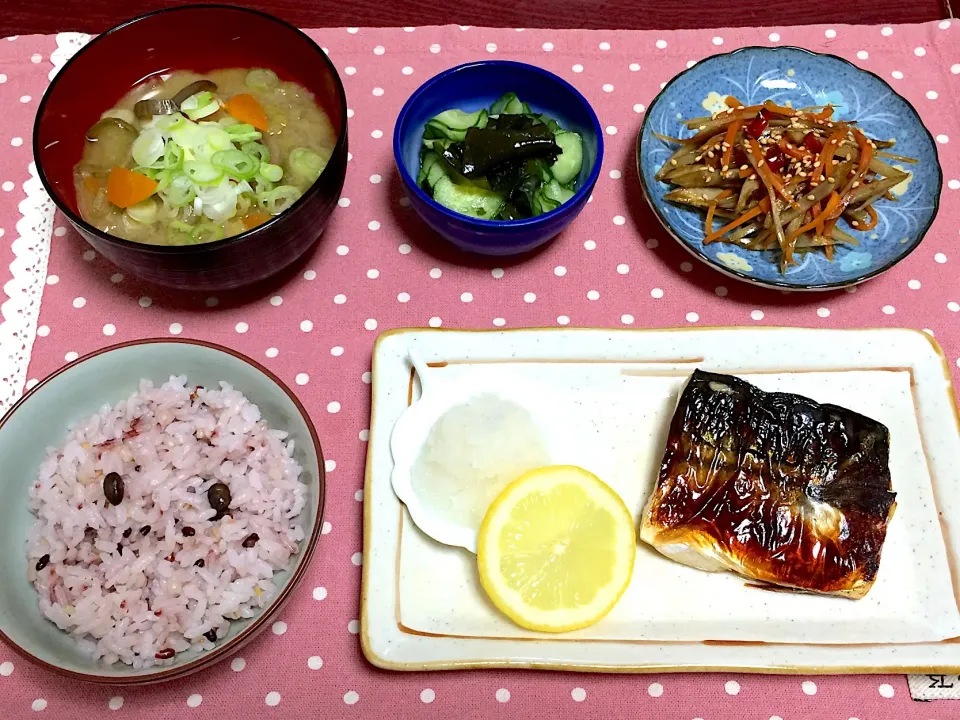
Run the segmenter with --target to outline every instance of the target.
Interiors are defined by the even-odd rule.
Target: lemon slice
[[[636,548],[635,529],[631,513],[619,496],[596,476],[577,466],[550,466],[528,472],[507,486],[488,509],[479,531],[478,544],[478,565],[482,586],[497,608],[522,627],[541,632],[565,632],[595,624],[613,608],[627,587],[633,570]]]

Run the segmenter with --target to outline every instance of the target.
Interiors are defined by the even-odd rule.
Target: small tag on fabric
[[[919,701],[942,700],[960,700],[960,675],[931,674],[931,675],[907,675],[910,692],[913,699]]]

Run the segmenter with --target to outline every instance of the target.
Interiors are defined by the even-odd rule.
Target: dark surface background
[[[485,0],[460,0],[446,3],[429,0],[249,0],[240,4],[268,12],[301,27],[381,26],[388,27],[458,24],[500,27],[527,27],[645,29],[706,28],[756,26],[781,26],[828,23],[869,24],[915,23],[953,17],[950,0],[727,0],[553,0],[549,3]],[[0,5],[0,36],[65,31],[101,32],[126,19],[153,10],[190,3],[167,0],[70,0],[1,0]]]

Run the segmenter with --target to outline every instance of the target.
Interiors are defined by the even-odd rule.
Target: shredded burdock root
[[[886,152],[896,141],[871,140],[851,121],[833,120],[834,108],[829,105],[796,110],[767,101],[761,105],[745,106],[733,96],[726,97],[727,108],[710,116],[684,121],[687,128],[697,132],[686,140],[653,133],[661,140],[680,146],[657,172],[656,179],[676,187],[665,195],[667,200],[706,211],[705,243],[726,242],[751,250],[779,250],[781,273],[797,261],[797,255],[820,248],[831,261],[835,245],[859,245],[857,238],[836,226],[842,217],[855,232],[868,232],[877,226],[879,218],[872,204],[880,198],[897,201],[891,190],[910,177],[910,173],[890,166],[884,159],[913,164],[918,160]],[[715,220],[723,220],[721,227],[715,227]]]

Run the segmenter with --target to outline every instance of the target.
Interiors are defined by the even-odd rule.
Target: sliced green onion
[[[160,172],[160,168],[144,167],[136,167],[133,171],[148,177],[151,179],[156,180]]]
[[[229,126],[224,131],[230,135],[231,140],[235,143],[244,143],[258,140],[262,138],[262,134],[251,125],[246,123],[237,123],[239,124]]]
[[[170,133],[172,140],[185,149],[193,149],[201,145],[207,138],[207,133],[199,126],[184,119],[184,123],[171,130]]]
[[[197,190],[197,197],[200,202],[202,214],[218,224],[236,215],[237,196],[232,183],[225,178],[219,185],[211,187],[202,187]]]
[[[177,174],[172,176],[168,185],[160,193],[161,197],[168,206],[178,208],[188,205],[193,202],[196,195],[196,189],[189,177],[183,174]]]
[[[187,119],[180,113],[164,116],[155,116],[152,123],[155,128],[169,134],[182,127],[188,123]]]
[[[288,185],[284,185],[265,192],[258,193],[258,204],[267,212],[275,215],[289,208],[301,195],[300,191],[295,187]]]
[[[165,145],[162,163],[164,168],[168,170],[178,169],[182,166],[184,159],[184,149],[171,140]]]
[[[201,185],[218,184],[223,174],[222,170],[213,166],[209,161],[199,160],[185,161],[183,165],[183,170],[187,177],[195,183]]]
[[[207,91],[203,91],[190,96],[180,103],[180,107],[182,111],[187,111],[196,110],[212,102],[213,96],[211,92]]]
[[[272,183],[279,182],[283,176],[283,169],[278,165],[267,163],[262,163],[259,169],[262,177]]]
[[[219,102],[212,93],[208,91],[204,91],[191,96],[185,100],[180,105],[181,111],[187,115],[190,119],[195,121],[213,114],[220,108]]]
[[[177,246],[198,244],[191,235],[192,226],[188,226],[189,230],[178,229],[171,223],[167,228],[167,244]],[[180,224],[186,225],[185,222]]]
[[[294,176],[302,179],[307,183],[311,184],[319,177],[326,165],[329,158],[325,158],[313,150],[308,148],[296,148],[290,153],[287,165]]]
[[[252,201],[250,195],[244,193],[239,195],[237,199],[236,214],[240,216],[246,215],[252,206]]]
[[[275,188],[275,183],[268,180],[259,173],[254,180],[256,184],[258,194],[259,193],[266,192],[271,190]]]
[[[241,145],[241,150],[244,152],[258,157],[261,163],[269,163],[270,159],[270,151],[264,144],[257,142],[248,142]]]
[[[201,128],[205,132],[205,137],[202,143],[194,149],[199,156],[210,159],[216,152],[235,149],[232,139],[228,133],[216,126]]]
[[[248,72],[245,81],[250,88],[265,89],[276,87],[280,80],[274,71],[267,69],[257,68]]]
[[[131,153],[134,160],[139,166],[148,167],[153,166],[164,154],[164,140],[163,135],[159,130],[151,129],[146,129],[140,133],[131,146]]]
[[[159,193],[165,190],[169,185],[173,177],[173,170],[165,169],[157,172],[156,176],[153,178],[158,182],[158,186],[156,192]]]
[[[232,126],[239,124],[239,121],[231,116],[227,115],[216,122],[220,127],[225,129]]]
[[[223,228],[212,223],[201,223],[192,229],[191,236],[196,243],[204,243],[219,240],[223,238]]]
[[[255,177],[260,166],[260,162],[258,158],[239,150],[231,149],[217,152],[212,156],[211,161],[214,167],[218,168],[237,180],[248,180]]]

